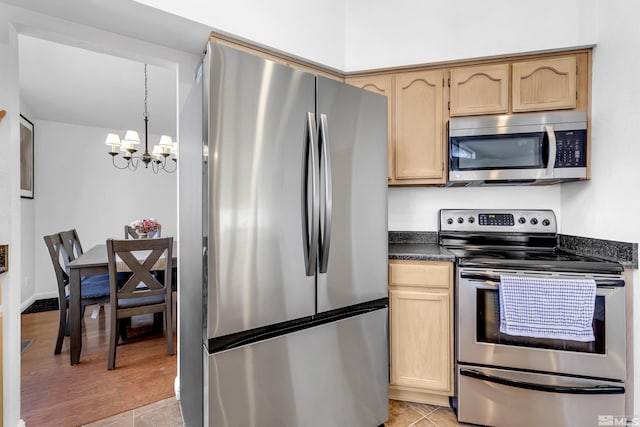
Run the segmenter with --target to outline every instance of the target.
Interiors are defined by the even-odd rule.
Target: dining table
[[[82,346],[81,289],[81,281],[82,277],[109,273],[108,268],[108,258],[106,244],[97,244],[85,252],[69,263],[67,267],[69,278],[69,310],[70,326],[69,330],[70,338],[70,364],[74,365],[79,363]],[[174,239],[173,246],[173,268],[175,269],[177,265],[177,243]],[[164,262],[162,256],[156,264],[157,268],[153,268],[159,270],[164,269]],[[141,260],[144,260],[145,254],[140,252]]]

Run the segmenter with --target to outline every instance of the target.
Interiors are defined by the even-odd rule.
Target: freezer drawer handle
[[[305,119],[304,146],[302,164],[302,178],[301,182],[302,192],[301,198],[303,246],[305,263],[305,272],[307,276],[314,276],[317,260],[317,251],[319,235],[319,213],[318,164],[318,148],[315,141],[316,129],[315,113],[307,112]],[[309,185],[311,188],[311,197],[309,202]]]
[[[319,273],[327,273],[330,246],[332,222],[332,187],[331,166],[327,124],[327,116],[324,114],[320,114],[319,141],[321,147],[320,154],[320,158],[323,169],[321,173],[324,177],[324,212],[320,231],[321,239],[320,244]]]
[[[460,375],[477,379],[504,385],[519,388],[537,391],[570,394],[624,394],[626,389],[622,386],[617,386],[603,385],[582,387],[562,386],[541,384],[517,381],[495,376],[485,374],[474,369],[460,368]]]

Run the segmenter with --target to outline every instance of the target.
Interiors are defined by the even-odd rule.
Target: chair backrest
[[[130,237],[134,239],[138,239],[139,237],[138,233],[136,232],[134,228],[128,225],[125,225],[124,227],[124,231],[125,239],[129,239]]]
[[[70,262],[74,260],[84,253],[76,229],[70,229],[72,230],[64,231],[59,233],[62,240],[63,246],[63,253],[64,255],[63,260],[66,268]]]
[[[140,236],[136,230],[132,227],[128,225],[124,225],[124,231],[125,239],[133,238],[134,239],[138,239],[141,237]],[[161,228],[159,228],[154,231],[149,233],[148,232],[148,237],[151,238],[160,238],[161,236]]]
[[[171,291],[171,286],[173,262],[172,256],[173,244],[173,237],[167,238],[124,240],[107,239],[106,243],[107,249],[112,304],[117,304],[117,300],[151,296],[161,294],[169,295]],[[118,287],[117,272],[132,272],[131,277],[122,285]],[[152,273],[155,269],[164,271],[164,282],[160,282]]]
[[[60,301],[64,300],[66,295],[65,287],[69,281],[69,277],[60,263],[61,258],[66,258],[63,247],[63,241],[59,232],[51,235],[47,235],[43,237],[51,258],[57,281]]]

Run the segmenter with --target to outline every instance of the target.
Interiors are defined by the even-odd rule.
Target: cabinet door
[[[450,79],[450,116],[456,116],[501,113],[508,113],[509,85],[509,64],[497,64],[455,68],[451,70]]]
[[[571,109],[576,108],[577,93],[576,88],[576,78],[577,72],[575,55],[566,57],[554,58],[533,61],[517,62],[512,64],[513,106],[513,112],[561,109]]]
[[[397,74],[395,85],[395,176],[399,183],[444,183],[443,129],[444,125],[443,114],[443,70],[432,70]],[[409,182],[400,182],[404,180]]]
[[[388,179],[392,180],[394,176],[393,167],[394,162],[393,159],[393,141],[392,137],[393,133],[393,125],[394,121],[393,116],[393,104],[392,100],[393,86],[393,75],[377,75],[379,76],[359,77],[346,79],[346,83],[380,94],[387,96],[388,100],[387,104],[388,114],[388,134],[387,138],[388,142]]]
[[[393,289],[389,290],[390,302],[391,384],[419,388],[430,391],[447,392],[451,391],[451,377],[453,358],[450,348],[452,326],[450,322],[450,295],[446,292],[436,292],[428,290]]]

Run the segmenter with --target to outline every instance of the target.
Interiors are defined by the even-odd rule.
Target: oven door
[[[459,363],[465,363],[604,378],[622,381],[626,379],[626,343],[625,290],[623,277],[615,275],[594,275],[597,287],[593,325],[595,341],[587,342],[534,338],[509,335],[500,332],[500,312],[498,292],[500,274],[517,274],[540,278],[580,279],[586,276],[573,273],[543,273],[531,271],[486,270],[469,268],[459,268],[457,280],[457,358]]]

